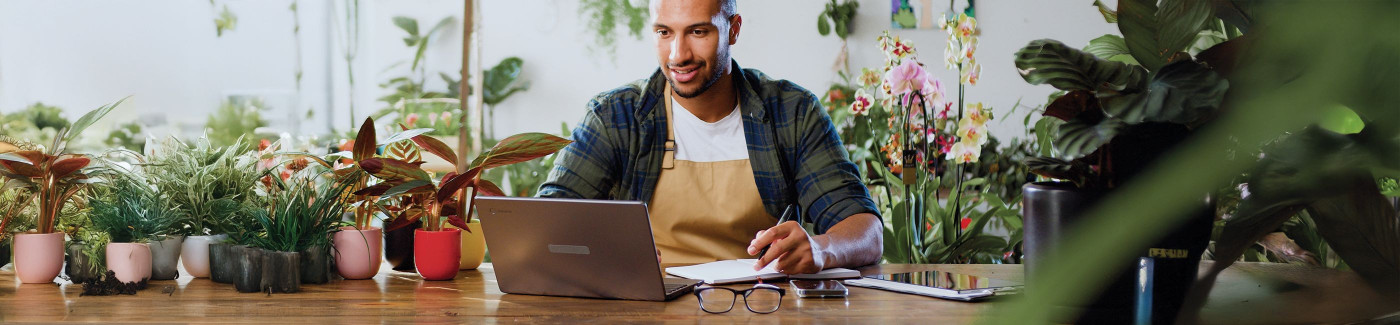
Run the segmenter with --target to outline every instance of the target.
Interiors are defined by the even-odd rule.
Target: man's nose
[[[676,37],[671,40],[670,49],[670,53],[668,59],[668,63],[674,65],[684,64],[691,61],[692,55],[686,37]]]

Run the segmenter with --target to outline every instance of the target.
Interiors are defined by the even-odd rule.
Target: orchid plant
[[[1004,200],[988,193],[963,193],[987,181],[981,178],[967,179],[976,170],[966,166],[979,163],[984,147],[988,145],[987,125],[992,119],[991,109],[982,103],[965,103],[964,89],[979,82],[980,66],[976,60],[977,32],[975,19],[961,14],[942,23],[949,35],[949,48],[944,57],[948,69],[959,72],[956,94],[951,94],[942,81],[935,77],[920,59],[913,43],[886,32],[876,40],[885,56],[884,67],[880,69],[861,69],[857,86],[845,111],[833,113],[852,117],[854,128],[881,135],[867,143],[856,143],[856,147],[879,147],[879,155],[873,152],[853,154],[853,159],[878,161],[880,166],[869,168],[877,175],[873,184],[884,189],[881,205],[891,220],[891,228],[886,230],[886,259],[892,262],[928,263],[932,262],[1001,261],[1001,255],[1019,240],[981,234],[981,230],[993,219],[998,219],[1016,229],[1020,228],[1014,200]]]

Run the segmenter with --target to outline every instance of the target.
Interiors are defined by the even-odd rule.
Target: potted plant
[[[114,272],[116,279],[123,283],[138,283],[155,278],[154,271],[159,265],[154,263],[154,247],[148,244],[161,241],[177,221],[177,213],[146,180],[143,173],[110,163],[105,163],[112,172],[104,185],[97,187],[97,193],[92,199],[90,217],[95,228],[108,234],[111,241],[106,248],[106,259],[107,269]]]
[[[110,240],[110,235],[94,226],[91,219],[91,208],[80,208],[76,204],[66,206],[60,217],[60,228],[68,237],[66,262],[64,273],[71,283],[80,284],[100,280],[107,271],[105,261],[106,247]],[[84,201],[90,201],[89,195],[81,195]]]
[[[1153,20],[1155,8],[1148,8],[1136,1],[1122,1],[1120,10],[1132,10],[1136,14],[1119,16],[1117,23],[1124,36],[1105,35],[1091,42],[1083,51],[1052,40],[1035,40],[1016,53],[1015,65],[1029,84],[1049,84],[1065,93],[1048,103],[1043,114],[1050,121],[1041,134],[1053,137],[1054,156],[1027,159],[1026,164],[1035,174],[1060,181],[1025,185],[1025,265],[1028,278],[1034,279],[1055,254],[1054,249],[1063,238],[1061,230],[1069,228],[1087,207],[1094,205],[1102,197],[1129,182],[1198,129],[1215,119],[1230,83],[1215,71],[1224,63],[1211,60],[1229,46],[1214,46],[1193,56],[1187,49],[1213,18],[1209,2],[1186,2],[1181,5],[1190,15],[1162,15],[1161,21]],[[1157,259],[1155,272],[1156,290],[1153,303],[1155,321],[1171,322],[1181,304],[1187,285],[1196,278],[1198,261],[1210,238],[1213,211],[1203,203],[1184,226],[1163,230],[1161,239],[1140,255]],[[1108,267],[1119,271],[1117,277],[1088,308],[1081,321],[1128,321],[1133,312],[1133,279],[1127,270],[1136,261],[1126,260]]]
[[[350,200],[353,205],[351,209],[353,220],[351,225],[342,227],[334,235],[335,260],[338,273],[343,277],[350,280],[368,279],[378,274],[382,259],[381,255],[384,239],[382,229],[371,226],[372,218],[378,211],[375,205],[378,200],[378,196],[358,195],[351,194]],[[355,162],[375,157],[378,147],[373,119],[367,118],[350,144],[352,159],[349,164],[343,168],[336,169],[335,173],[350,184],[349,190],[357,191],[366,187],[370,177]]]
[[[462,173],[449,172],[436,183],[426,171],[421,169],[421,162],[414,163],[387,158],[369,158],[358,162],[361,168],[383,182],[360,190],[354,194],[403,199],[395,204],[380,204],[381,209],[393,217],[384,228],[390,231],[422,220],[424,229],[415,231],[415,263],[419,273],[425,280],[449,280],[455,277],[460,265],[461,231],[457,229],[442,230],[444,220],[461,229],[470,229],[467,222],[472,214],[476,195],[505,195],[497,185],[480,177],[486,170],[539,158],[558,151],[572,141],[544,133],[525,133],[506,138],[464,166],[453,165]],[[437,139],[421,134],[411,138],[420,149],[449,161],[455,161],[456,152]]]
[[[325,186],[318,186],[313,178],[293,178],[286,182],[278,181],[272,191],[268,210],[258,210],[253,216],[260,226],[263,235],[255,238],[253,246],[264,250],[261,263],[262,271],[261,280],[263,289],[275,292],[291,293],[299,291],[303,275],[301,254],[313,247],[321,247],[321,255],[308,258],[321,258],[320,262],[308,263],[320,265],[320,269],[312,270],[311,276],[322,278],[321,283],[329,270],[324,247],[329,246],[331,232],[337,229],[346,206],[343,194],[350,183],[339,182]]]
[[[12,216],[15,208],[21,210],[30,204],[38,206],[35,232],[14,235],[15,273],[22,283],[51,283],[61,270],[64,258],[64,234],[55,229],[59,213],[78,192],[87,187],[89,180],[83,169],[90,164],[91,159],[85,155],[68,153],[68,144],[89,126],[108,113],[123,101],[119,101],[91,111],[69,126],[59,131],[51,146],[43,150],[23,150],[0,153],[0,176],[9,179],[0,189],[4,191],[25,189],[27,194],[19,200],[25,203],[7,207],[12,210],[2,214]]]
[[[253,167],[256,161],[243,153],[250,148],[241,138],[233,141],[232,145],[224,147],[213,146],[206,137],[192,143],[185,143],[173,137],[155,148],[149,156],[149,176],[164,198],[178,207],[179,221],[175,227],[175,234],[185,236],[180,252],[180,257],[187,273],[195,277],[211,277],[209,244],[226,240],[231,225],[230,221],[249,210],[245,208],[253,197],[259,174]]]

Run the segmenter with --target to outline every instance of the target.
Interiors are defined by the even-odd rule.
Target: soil
[[[135,295],[137,291],[145,289],[148,285],[148,281],[144,280],[137,282],[128,282],[124,283],[116,279],[115,272],[109,270],[101,279],[83,283],[83,291],[79,296],[86,296],[93,295],[97,296],[116,295]]]

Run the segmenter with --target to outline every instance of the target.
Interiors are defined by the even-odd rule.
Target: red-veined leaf
[[[397,160],[381,158],[370,158],[360,162],[361,168],[378,178],[385,180],[431,180],[427,173],[420,169],[418,164],[409,163]]]
[[[37,151],[20,151],[0,154],[0,167],[2,167],[11,173],[19,175],[23,177],[32,178],[44,177],[44,172],[38,166],[48,160],[49,156]]]
[[[561,149],[573,141],[549,134],[534,132],[520,134],[509,137],[499,142],[492,148],[475,159],[471,165],[475,168],[488,169],[531,160],[549,155]]]
[[[373,119],[372,117],[367,117],[362,125],[356,137],[352,151],[353,157],[356,161],[362,161],[373,157],[377,148]]]
[[[454,196],[457,191],[474,183],[472,179],[475,175],[473,172],[466,175],[457,175],[453,173],[444,177],[435,196],[436,200],[440,201],[445,201]]]
[[[417,144],[421,148],[447,161],[455,167],[457,163],[457,155],[453,149],[438,139],[425,135],[420,135],[412,138],[413,142]]]
[[[386,181],[359,190],[354,192],[353,195],[378,196],[383,196],[390,189],[402,183],[401,181]]]
[[[416,180],[412,181],[406,182],[393,187],[387,190],[382,196],[389,197],[412,193],[432,193],[432,181]]]
[[[62,178],[70,175],[85,167],[90,164],[91,160],[85,156],[79,155],[65,155],[58,158],[50,167],[50,174],[56,178]]]
[[[463,230],[469,233],[471,232],[465,220],[461,216],[453,214],[455,215],[446,216],[448,222],[454,226]]]
[[[486,196],[506,196],[501,188],[492,182],[488,180],[484,179],[478,179],[475,183],[477,190],[479,195]]]

